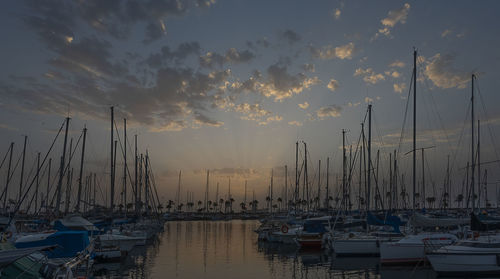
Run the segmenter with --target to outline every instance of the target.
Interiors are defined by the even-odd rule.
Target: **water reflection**
[[[258,242],[257,235],[254,231],[259,225],[258,221],[250,220],[233,220],[231,221],[197,221],[169,222],[165,224],[165,230],[151,243],[146,246],[135,248],[127,258],[121,263],[96,266],[94,274],[95,278],[198,278],[216,279],[236,278],[243,279],[248,278],[271,279],[292,278],[296,279],[331,278],[402,278],[406,277],[431,279],[435,278],[435,274],[431,269],[397,268],[380,268],[378,258],[337,258],[331,254],[319,251],[301,251],[294,245],[282,245]]]

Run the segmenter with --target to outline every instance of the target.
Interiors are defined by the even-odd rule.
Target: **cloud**
[[[201,126],[205,125],[206,126],[219,127],[223,125],[224,123],[225,122],[218,121],[211,119],[204,115],[200,113],[196,113],[194,117],[194,123],[197,125]]]
[[[365,97],[364,102],[367,103],[373,103],[374,100],[373,99],[369,97]]]
[[[442,55],[438,53],[429,59],[429,61],[425,68],[424,75],[432,81],[434,85],[442,89],[455,88],[455,87],[461,89],[465,88],[470,80],[470,73],[463,72],[455,69],[452,66],[455,56],[447,54],[448,55]]]
[[[284,39],[288,44],[292,45],[300,41],[301,40],[301,36],[294,31],[289,29],[286,30],[280,34],[280,37]]]
[[[244,119],[242,120],[255,121],[260,125],[264,125],[277,119],[278,116],[271,116],[272,113],[269,111],[264,109],[260,104],[255,104],[244,103],[234,106],[234,111],[238,112],[244,115],[239,118]]]
[[[171,50],[170,47],[166,46],[162,47],[159,53],[153,53],[148,56],[148,58],[142,61],[152,68],[159,68],[163,66],[166,66],[173,62],[173,63],[178,64],[184,61],[188,56],[193,55],[199,55],[201,48],[198,42],[185,42],[180,44],[179,44],[175,50]]]
[[[303,123],[298,121],[290,121],[287,123],[291,126],[298,126],[298,127],[303,125]]]
[[[215,52],[208,52],[204,55],[200,56],[199,59],[200,66],[207,68],[222,67],[226,63],[232,64],[236,64],[248,62],[255,58],[255,54],[249,51],[250,50],[239,51],[234,48],[229,48],[224,55],[219,54]]]
[[[301,73],[294,75],[289,74],[286,66],[281,66],[278,64],[274,64],[267,68],[267,80],[258,83],[257,90],[262,94],[268,98],[274,98],[275,101],[281,101],[284,99],[292,97],[295,94],[300,94],[304,90],[309,88],[313,85],[318,83],[319,81],[317,77],[310,78]]]
[[[343,59],[341,60],[348,59],[352,59],[352,55],[354,54],[355,50],[355,46],[353,42],[351,42],[347,44],[342,46],[334,47],[331,45],[326,46],[319,49],[312,46],[309,47],[311,53],[314,58],[320,58],[318,59],[328,60],[336,58]]]
[[[402,75],[399,72],[395,71],[386,71],[384,72],[386,75],[387,76],[395,78],[398,78]]]
[[[304,104],[298,104],[298,105],[300,108],[305,110],[306,109],[309,107],[309,103],[307,102],[302,103]]]
[[[402,93],[402,91],[406,88],[406,84],[405,83],[401,83],[397,84],[398,83],[394,84],[393,85],[394,92],[401,93]]]
[[[405,2],[404,6],[398,9],[389,11],[387,17],[382,19],[381,22],[383,27],[379,29],[374,38],[376,38],[380,35],[390,36],[391,29],[398,23],[404,24],[406,21],[410,8],[410,4],[406,3]]]
[[[262,126],[268,125],[269,123],[274,122],[279,122],[283,120],[283,117],[276,115],[272,116],[270,116],[265,119],[264,121],[260,121],[258,124]]]
[[[405,67],[406,64],[403,62],[399,60],[396,60],[390,64],[389,63],[389,67],[395,68],[396,67],[401,68]]]
[[[327,85],[327,88],[333,92],[334,91],[339,87],[339,82],[337,80],[333,79],[331,79]]]
[[[194,8],[207,7],[215,3],[212,1],[187,0],[183,1],[174,0],[160,1],[156,0],[144,1],[135,0],[123,1],[103,1],[99,0],[73,1],[56,0],[50,1],[27,0],[28,7],[36,13],[25,18],[27,23],[39,32],[40,36],[53,45],[66,36],[74,38],[71,30],[77,28],[76,22],[82,22],[86,24],[85,28],[113,37],[120,40],[127,39],[136,25],[145,28],[143,32],[144,36],[143,42],[147,44],[159,39],[166,33],[166,25],[165,20],[171,17],[182,16]]]
[[[341,116],[342,107],[341,107],[337,105],[329,105],[331,106],[322,107],[318,110],[316,112],[317,116],[321,119],[328,117],[337,117]]]
[[[375,84],[379,82],[380,81],[385,80],[385,77],[381,74],[379,73],[375,73],[372,68],[362,69],[363,68],[359,68],[355,70],[354,76],[363,76],[363,80],[368,84]]]
[[[341,15],[341,10],[338,8],[336,8],[333,12],[333,14],[336,20],[339,20]]]
[[[313,64],[303,64],[302,67],[303,70],[307,72],[311,72],[314,73],[315,71],[315,65]]]
[[[443,38],[446,37],[452,33],[452,30],[448,29],[444,30],[441,34],[442,39]]]

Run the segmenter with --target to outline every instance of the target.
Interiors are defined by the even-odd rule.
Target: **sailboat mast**
[[[35,198],[35,213],[38,212],[38,201],[39,183],[40,165],[40,152],[38,152],[37,155],[37,164],[36,181]]]
[[[417,71],[416,65],[417,59],[417,52],[415,48],[414,53],[414,60],[413,75],[414,73],[413,80],[413,87],[414,91],[413,98],[413,209],[415,212],[416,202],[415,198],[416,188],[416,99]]]
[[[320,202],[321,186],[320,180],[321,176],[321,160],[319,160],[318,167],[318,185],[317,202],[317,209],[315,210],[319,210],[320,206]]]
[[[368,145],[367,149],[368,153],[368,171],[367,192],[367,210],[370,210],[371,188],[371,172],[372,168],[371,151],[371,120],[372,106],[370,103],[368,106]]]
[[[110,139],[110,210],[111,214],[113,213],[114,203],[114,108],[112,105],[110,109],[111,111],[111,125],[110,130],[111,134]]]
[[[479,211],[481,208],[481,170],[480,151],[480,121],[478,118],[477,125],[478,123],[477,132],[477,165],[478,183],[477,181],[478,189],[478,204],[477,204]]]
[[[80,166],[79,177],[78,191],[77,198],[77,202],[75,210],[77,212],[81,211],[80,210],[81,195],[82,189],[82,180],[84,161],[85,148],[86,136],[87,129],[88,128],[84,127],[83,132],[83,137],[82,150]]]
[[[474,213],[475,207],[475,188],[474,190],[475,184],[475,172],[474,174],[475,168],[475,138],[474,136],[475,132],[474,121],[475,123],[474,116],[474,80],[475,76],[476,75],[472,74],[471,81],[471,177],[472,199],[472,210]]]
[[[138,215],[138,163],[137,144],[137,133],[134,137],[134,143],[135,149],[134,147],[135,163],[134,161],[135,167],[134,165],[135,169],[134,175],[135,177],[134,186],[135,190],[134,197],[134,203],[136,215]]]
[[[4,199],[3,204],[3,210],[5,214],[6,212],[6,204],[8,193],[8,188],[10,180],[10,174],[12,162],[13,150],[14,146],[14,142],[11,142],[10,147],[9,161],[8,165],[7,176],[6,182]]]
[[[327,157],[326,175],[326,190],[325,205],[327,212],[329,209],[329,157]]]
[[[24,174],[25,158],[26,148],[27,140],[27,136],[24,136],[24,144],[22,156],[22,161],[21,170],[20,181],[19,192],[18,203],[21,203],[22,195],[22,190],[24,178]],[[20,205],[19,206],[20,208]]]
[[[342,129],[342,155],[343,153],[342,158],[342,203],[345,207],[345,209],[347,209],[346,200],[346,183],[345,185],[346,179],[346,158],[345,139],[345,129]]]
[[[124,123],[124,135],[123,154],[124,163],[123,178],[123,205],[125,209],[125,215],[126,215],[128,210],[127,203],[127,155],[127,145],[126,122],[126,118],[123,119]]]

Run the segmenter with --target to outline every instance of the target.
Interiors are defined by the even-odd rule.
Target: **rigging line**
[[[9,147],[5,155],[3,161],[2,159],[2,163],[0,165],[0,169],[1,169],[4,163],[5,162],[8,155],[11,149],[11,145],[9,143]]]
[[[125,164],[127,165],[127,172],[129,180],[128,181],[132,189],[134,196],[135,194],[135,184],[132,183],[133,181],[131,177],[129,167],[128,169],[129,164]],[[124,155],[124,149],[117,129],[116,122],[115,123],[115,129],[117,133],[118,137],[118,141],[120,145],[120,148],[122,152],[122,155]]]
[[[496,146],[495,142],[496,143],[497,142],[492,131],[490,123],[491,118],[490,117],[486,109],[486,107],[480,90],[479,83],[479,82],[476,76],[476,84],[480,98],[484,113],[485,114],[487,119],[486,124],[488,128],[489,133],[492,141],[493,149],[494,149],[496,158],[494,159],[498,160],[499,158]],[[499,161],[499,165],[500,167],[500,163]]]
[[[62,130],[66,122],[66,118],[65,120],[61,126],[61,127],[56,135],[43,160],[40,166],[40,167],[44,166],[45,163],[48,156],[52,150],[58,137]],[[26,197],[27,191],[23,196],[19,204],[16,206],[14,211],[10,217],[7,227],[11,224],[13,219],[20,208],[19,205],[23,202]],[[28,192],[30,188],[31,188],[35,181],[35,178],[33,178],[33,179],[29,187],[28,188]]]
[[[459,138],[459,140],[456,146],[459,147],[461,146],[462,140],[464,136],[466,126],[469,118],[471,107],[471,103],[469,102],[467,109],[466,116],[463,122],[462,129]],[[455,167],[455,164],[457,160],[458,152],[459,149],[457,148],[453,154],[453,158],[450,165],[450,173],[452,172]]]
[[[408,90],[407,102],[406,103],[404,116],[403,123],[401,130],[400,138],[399,140],[396,158],[399,159],[399,156],[401,149],[402,142],[404,137],[404,133],[405,127],[408,111],[410,99],[411,91],[413,84],[414,76],[414,72],[412,69],[412,73],[410,83]]]
[[[69,171],[70,165],[77,148],[83,135],[83,131],[82,131],[73,150],[69,150],[69,156],[68,163],[65,167],[63,171],[63,176],[65,176],[67,171]],[[55,191],[51,200],[51,204],[52,204],[56,196],[57,191],[56,193]],[[55,184],[56,177],[54,177],[54,182]],[[59,174],[60,172],[61,171],[56,172]]]
[[[9,185],[12,181],[12,179],[19,164],[22,156],[22,153],[21,153],[12,171],[8,177],[7,181],[9,181]],[[6,193],[7,188],[5,187],[0,198],[1,200],[4,196],[4,194],[8,195],[8,193]]]

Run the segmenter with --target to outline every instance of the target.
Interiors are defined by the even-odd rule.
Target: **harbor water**
[[[320,251],[300,251],[296,246],[276,245],[257,241],[257,235],[254,231],[261,224],[255,220],[234,220],[230,221],[173,221],[165,223],[165,230],[151,243],[146,246],[134,248],[129,256],[120,263],[108,264],[101,264],[94,266],[94,278],[191,278],[224,279],[233,278],[244,279],[256,278],[260,279],[307,278],[436,278],[436,274],[428,267],[381,267],[377,257],[358,258],[354,257],[338,258],[331,254]]]

